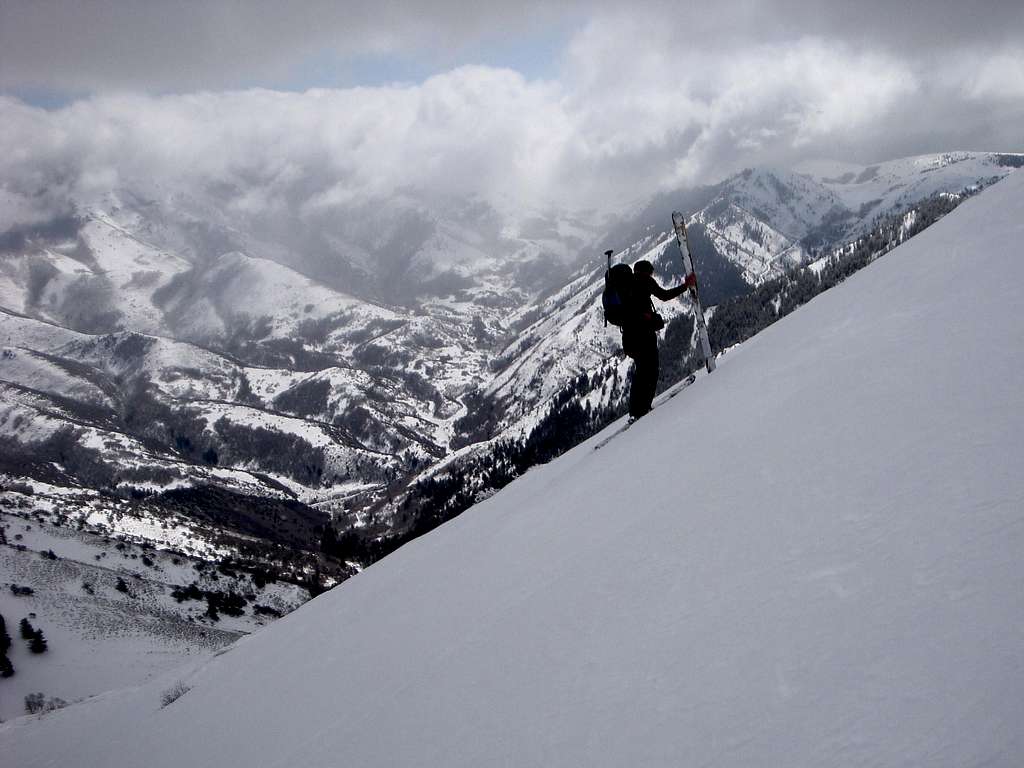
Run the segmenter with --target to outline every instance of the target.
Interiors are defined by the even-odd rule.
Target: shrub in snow
[[[163,692],[161,697],[162,707],[166,707],[175,701],[189,691],[190,687],[186,685],[181,681],[179,681],[174,685]]]
[[[67,702],[59,697],[54,697],[47,700],[41,692],[29,694],[25,697],[25,710],[29,714],[43,713],[61,708],[67,706]]]
[[[25,709],[27,713],[32,714],[42,711],[44,704],[44,698],[42,693],[27,694],[25,698]]]
[[[172,588],[171,595],[178,603],[188,600],[202,600],[205,594],[194,581],[193,582],[186,587],[176,586]]]

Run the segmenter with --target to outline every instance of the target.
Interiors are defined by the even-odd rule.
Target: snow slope
[[[1024,487],[1019,458],[1024,454],[1024,341],[1019,244],[1024,236],[1024,174],[1016,172],[868,268],[729,353],[718,369],[596,453],[590,442],[522,477],[495,496],[201,666],[50,714],[0,725],[0,750],[12,766],[439,765],[589,766],[656,765],[763,766],[880,765],[1019,766],[1024,758]],[[951,304],[949,277],[969,254],[973,268]],[[161,693],[180,680],[192,690],[162,709]]]
[[[0,524],[11,544],[0,547],[0,610],[15,641],[8,653],[17,672],[0,687],[0,720],[24,715],[24,696],[41,691],[48,698],[69,700],[148,680],[188,662],[209,658],[214,652],[267,622],[268,613],[256,613],[253,603],[286,613],[309,598],[304,589],[282,582],[257,586],[246,573],[229,575],[183,553],[202,548],[204,542],[195,531],[174,523],[162,529],[159,523],[97,510],[81,529],[58,522],[63,509],[39,499],[38,491],[19,506],[13,492],[0,493]],[[216,623],[209,618],[205,599],[176,601],[172,589],[194,583],[204,590],[253,595],[242,616],[221,614]],[[19,620],[27,617],[43,631],[49,646],[45,654],[33,655],[17,632]],[[124,541],[119,532],[138,534],[148,521],[174,549],[173,553]],[[32,595],[15,594],[6,587],[11,583],[33,588]],[[69,505],[75,492],[61,489]],[[119,578],[127,587],[122,591],[117,588]],[[40,556],[51,551],[55,557]]]
[[[862,230],[867,227],[874,216],[913,204],[932,195],[945,192],[955,193],[965,188],[977,185],[979,181],[1000,178],[1009,172],[1009,168],[1001,163],[1006,156],[985,152],[948,152],[937,154],[916,156],[889,161],[851,170],[839,177],[818,180],[849,208],[860,213]]]

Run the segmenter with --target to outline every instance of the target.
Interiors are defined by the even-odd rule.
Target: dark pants
[[[650,411],[656,391],[659,374],[659,360],[657,336],[653,330],[641,330],[623,334],[624,350],[634,361],[630,386],[629,407],[630,415],[638,418]]]

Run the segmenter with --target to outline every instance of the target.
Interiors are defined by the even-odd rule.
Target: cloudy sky
[[[864,163],[917,153],[959,149],[1024,151],[1024,4],[1016,0],[928,0],[659,2],[537,2],[365,0],[278,2],[228,0],[94,1],[0,0],[0,192],[6,193],[5,223],[40,215],[61,196],[82,196],[120,185],[209,186],[231,189],[229,204],[258,211],[280,205],[300,214],[330,211],[409,188],[525,204],[611,208],[662,189],[716,181],[743,167],[827,159]]]

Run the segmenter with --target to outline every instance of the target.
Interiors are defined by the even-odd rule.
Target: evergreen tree
[[[4,655],[10,648],[12,644],[12,640],[6,629],[6,625],[4,617],[0,614],[0,655]]]
[[[12,640],[6,629],[6,624],[2,615],[0,615],[0,678],[7,678],[13,676],[14,672],[13,666],[10,660],[6,655],[12,644]]]
[[[47,642],[41,629],[36,629],[33,634],[29,644],[30,651],[35,654],[39,654],[44,653],[47,649]]]
[[[34,636],[34,629],[27,618],[23,618],[19,624],[20,634],[22,639],[29,640]]]

